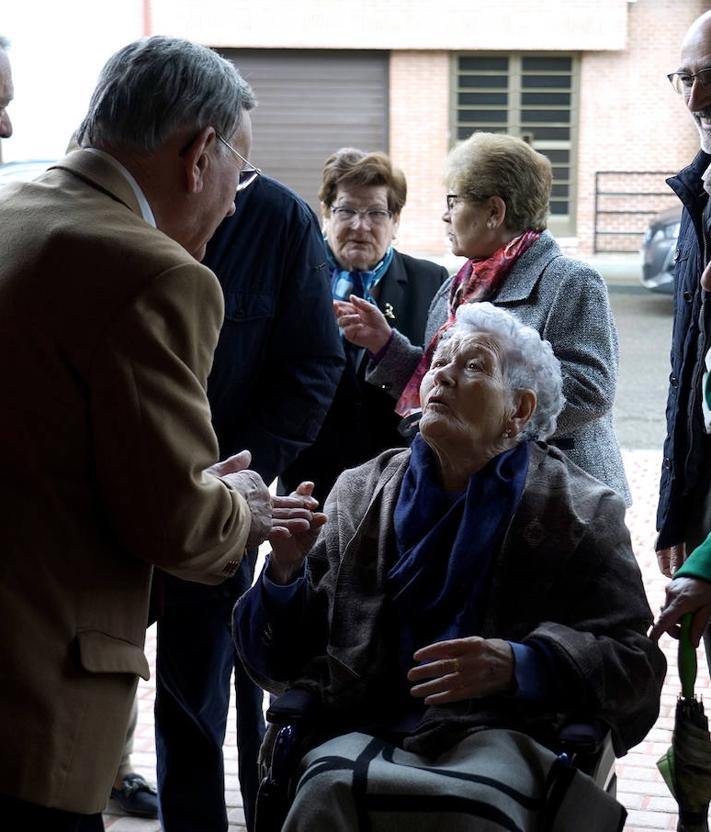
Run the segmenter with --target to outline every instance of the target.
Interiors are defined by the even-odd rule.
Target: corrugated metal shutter
[[[511,134],[525,138],[536,150],[549,157],[553,168],[553,185],[550,206],[549,226],[555,234],[573,234],[575,230],[575,185],[578,65],[575,56],[539,54],[535,55],[461,54],[456,57],[453,90],[455,98],[453,110],[455,135],[458,140],[465,139],[478,130]]]
[[[323,162],[335,150],[343,146],[354,146],[366,150],[388,150],[388,52],[309,50],[221,50],[222,54],[234,63],[254,88],[259,104],[253,115],[254,136],[252,161],[267,173],[295,189],[317,210],[317,196]]]

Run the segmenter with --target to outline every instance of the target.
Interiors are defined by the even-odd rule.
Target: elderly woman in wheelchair
[[[284,830],[326,830],[612,830],[622,828],[625,810],[586,776],[562,764],[554,751],[556,732],[566,720],[596,720],[608,727],[618,756],[641,740],[655,721],[666,662],[646,633],[652,620],[624,521],[624,504],[616,494],[540,440],[553,433],[562,404],[560,367],[548,343],[505,311],[484,303],[461,306],[454,325],[442,338],[421,388],[422,417],[411,450],[390,451],[340,476],[321,514],[315,513],[309,530],[292,536],[276,530],[263,574],[235,608],[235,640],[246,667],[257,681],[273,694],[295,689],[308,693],[319,706],[310,748],[300,760],[298,783]]]

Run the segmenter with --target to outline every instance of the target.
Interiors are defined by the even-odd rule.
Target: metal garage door
[[[255,164],[299,193],[317,210],[317,195],[323,161],[336,149],[343,146],[353,146],[368,150],[388,150],[388,52],[309,50],[266,50],[221,50],[226,57],[234,62],[255,90],[259,105],[253,113],[254,137],[252,159]]]

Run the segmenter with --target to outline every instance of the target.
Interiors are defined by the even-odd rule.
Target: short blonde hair
[[[448,189],[467,201],[478,203],[492,196],[499,196],[506,205],[505,225],[510,231],[521,232],[525,230],[543,231],[546,227],[552,181],[551,162],[521,139],[508,135],[479,132],[454,147],[447,157],[445,173]]]

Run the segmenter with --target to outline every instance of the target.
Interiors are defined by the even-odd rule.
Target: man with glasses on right
[[[671,356],[672,365],[667,407],[667,437],[665,442],[657,520],[657,556],[661,572],[671,578],[691,551],[703,541],[711,530],[711,437],[706,432],[702,407],[705,360],[711,346],[711,294],[701,286],[701,278],[711,259],[711,86],[711,10],[695,19],[682,42],[680,67],[668,76],[673,87],[683,98],[699,132],[700,150],[693,163],[667,182],[682,201],[684,207],[678,243],[675,283],[674,321]],[[702,577],[693,576],[672,583],[667,591],[671,599],[683,589],[689,595],[688,581],[699,582],[698,590],[704,590]],[[711,644],[706,632],[707,657]]]

